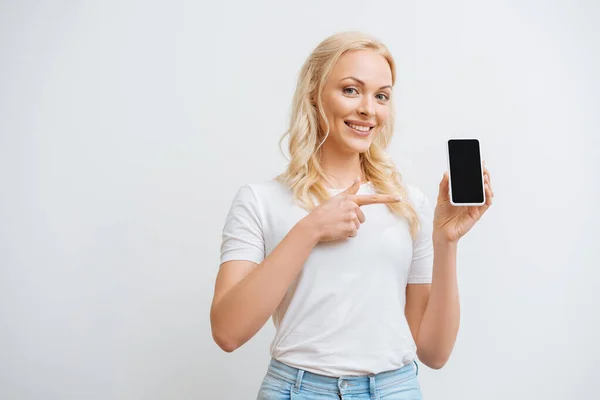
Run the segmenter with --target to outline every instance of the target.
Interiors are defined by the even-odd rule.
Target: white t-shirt
[[[356,237],[334,242],[322,242],[315,247],[272,316],[276,332],[270,348],[270,356],[291,366],[327,376],[364,375],[396,369],[412,362],[416,357],[416,347],[404,314],[406,283],[431,283],[433,262],[432,231],[433,209],[422,191],[411,185],[406,185],[408,196],[419,216],[422,226],[415,241],[411,238],[407,220],[393,215],[385,204],[374,204],[361,207],[367,219],[361,226]],[[293,203],[292,192],[273,179],[267,182],[242,186],[235,196],[224,226],[221,250],[221,261],[244,260],[260,263],[271,253],[294,225],[309,213]],[[372,194],[376,191],[370,183],[363,183],[357,194]],[[332,195],[342,190],[331,190]]]

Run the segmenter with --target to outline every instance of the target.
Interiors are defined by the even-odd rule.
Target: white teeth
[[[350,123],[348,123],[348,127],[349,126],[354,129],[362,132],[366,132],[370,130],[370,127],[364,126],[355,125]]]

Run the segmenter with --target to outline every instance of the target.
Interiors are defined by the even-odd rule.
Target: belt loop
[[[376,392],[375,375],[371,374],[370,376],[369,374],[370,392],[371,399],[376,399]]]
[[[415,359],[413,362],[415,364],[416,368],[416,374],[418,377],[419,371],[419,367],[417,362],[416,361]]]
[[[299,368],[296,381],[294,387],[294,392],[298,393],[300,389],[302,378],[303,378],[304,370],[300,369]]]

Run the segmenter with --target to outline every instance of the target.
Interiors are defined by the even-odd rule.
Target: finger
[[[375,194],[371,195],[356,195],[352,196],[351,200],[355,202],[359,206],[374,204],[395,203],[401,201],[401,197],[397,195],[392,195]]]
[[[492,203],[493,194],[488,184],[485,185],[486,201],[486,205],[491,205]]]
[[[361,223],[359,220],[359,219],[356,215],[353,219],[353,221],[357,230],[360,229]]]
[[[494,195],[494,192],[491,183],[491,176],[488,170],[486,168],[485,172],[486,171],[487,182],[493,198]]]
[[[445,171],[442,179],[440,182],[439,186],[438,201],[445,201],[449,200],[449,178],[448,173],[449,172]]]
[[[447,189],[449,186],[449,176],[447,171],[445,171],[443,175],[442,179],[440,182],[440,189]]]
[[[486,186],[489,190],[491,197],[494,197],[494,192],[489,182],[486,182]]]
[[[484,174],[485,176],[486,174],[491,181],[491,176],[488,169],[487,169],[485,161],[483,163],[483,168]]]
[[[350,237],[356,237],[359,230],[354,227],[348,230],[347,236]]]
[[[484,182],[484,184],[488,187],[492,197],[494,196],[494,192],[491,185],[491,178],[487,169],[485,169]]]
[[[344,191],[338,194],[339,195],[346,195],[350,194],[352,195],[356,194],[360,187],[360,177],[357,177],[356,179],[351,186]]]
[[[366,219],[364,214],[362,210],[357,206],[355,209],[356,214],[361,224],[365,222]]]

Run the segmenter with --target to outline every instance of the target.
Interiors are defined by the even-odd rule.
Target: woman
[[[485,175],[487,204],[480,207],[453,207],[449,201],[447,173],[441,180],[435,213],[421,190],[405,184],[385,150],[393,135],[393,88],[395,81],[395,64],[387,48],[374,38],[355,32],[336,34],[326,39],[312,52],[301,70],[293,104],[289,136],[290,161],[286,171],[272,181],[242,186],[235,196],[223,230],[220,265],[211,312],[212,337],[221,348],[230,353],[254,336],[271,316],[277,330],[270,349],[272,358],[257,399],[421,399],[416,356],[426,365],[437,370],[448,361],[459,328],[459,302],[456,275],[457,242],[489,208],[493,194],[487,169]]]

